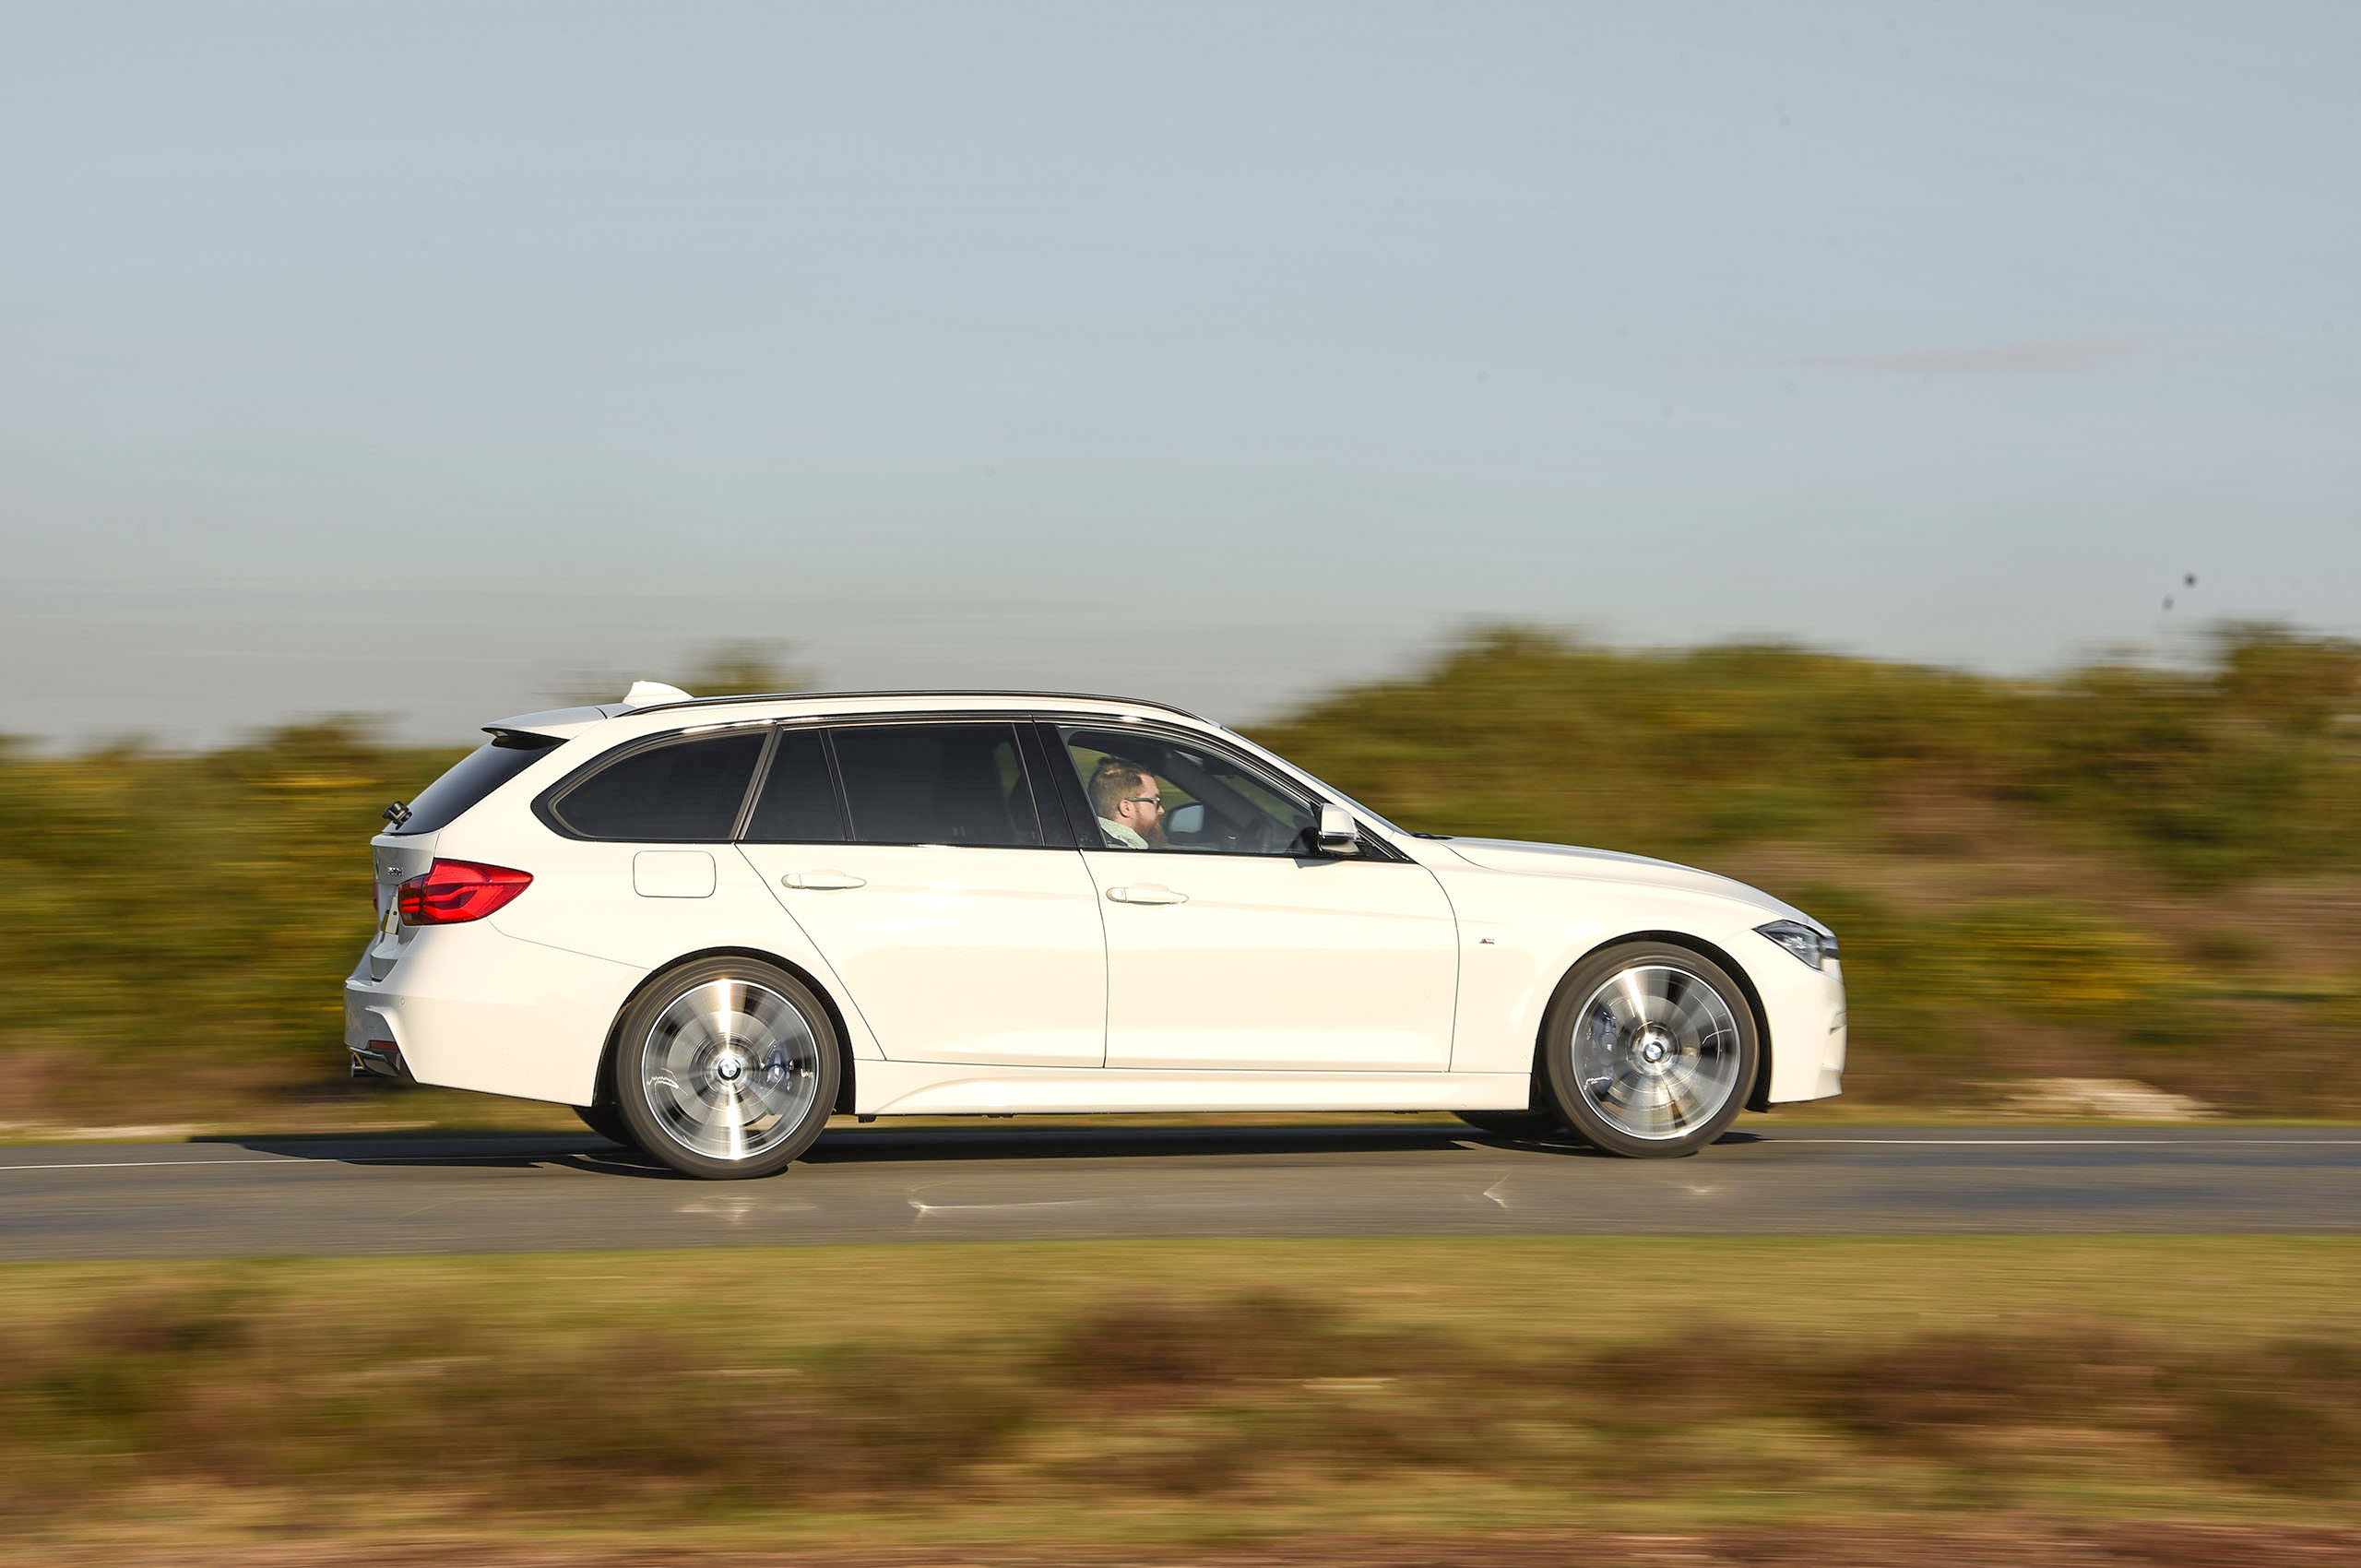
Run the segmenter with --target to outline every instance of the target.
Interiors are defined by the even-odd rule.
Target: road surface
[[[1178,1129],[984,1125],[831,1129],[806,1163],[767,1182],[688,1182],[591,1135],[455,1139],[264,1138],[172,1145],[51,1146],[0,1148],[0,1260],[35,1260],[533,1251],[876,1241],[1162,1237],[1585,1234],[1817,1235],[2163,1232],[2350,1233],[2361,1229],[2361,1128],[2096,1129],[1793,1127],[1757,1123],[1689,1160],[1626,1162],[1567,1146],[1520,1144],[1427,1121],[1364,1124]]]

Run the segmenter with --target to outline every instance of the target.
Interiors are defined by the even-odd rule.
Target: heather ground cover
[[[909,1560],[988,1560],[996,1553],[1269,1549],[1296,1561],[1307,1544],[1679,1533],[1902,1532],[2181,1526],[2349,1531],[2361,1526],[2361,1362],[2355,1351],[2361,1246],[2344,1240],[2052,1238],[1902,1241],[1183,1241],[120,1265],[20,1265],[0,1271],[9,1340],[0,1369],[0,1510],[18,1539],[64,1552],[112,1540],[132,1551],[156,1519],[179,1520],[181,1547],[436,1540],[552,1553],[899,1550]]]

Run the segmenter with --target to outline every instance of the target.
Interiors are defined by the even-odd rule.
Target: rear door
[[[957,1063],[1097,1067],[1104,1062],[1105,945],[1095,888],[1061,812],[1039,810],[1033,776],[1041,766],[1038,746],[1013,722],[961,719],[784,730],[740,847],[781,906],[827,959],[890,1060]]]

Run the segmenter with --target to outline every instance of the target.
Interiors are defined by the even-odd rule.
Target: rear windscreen
[[[531,735],[504,735],[472,752],[408,802],[410,815],[405,822],[387,830],[395,835],[416,835],[444,828],[559,742],[555,738]]]

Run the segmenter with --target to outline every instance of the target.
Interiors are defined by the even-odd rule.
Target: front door
[[[1043,1066],[1100,1066],[1104,1051],[1105,954],[1095,886],[1059,817],[1045,833],[1014,726],[1004,722],[859,724],[783,733],[740,849],[829,963],[890,1060]]]
[[[1063,724],[1053,731],[1074,772],[1076,815],[1086,812],[1099,842],[1082,854],[1099,896],[1109,947],[1108,1066],[1262,1071],[1443,1071],[1449,1066],[1457,971],[1456,922],[1437,878],[1417,863],[1379,858],[1333,859],[1308,852],[1316,809],[1293,784],[1234,754],[1178,731]]]

